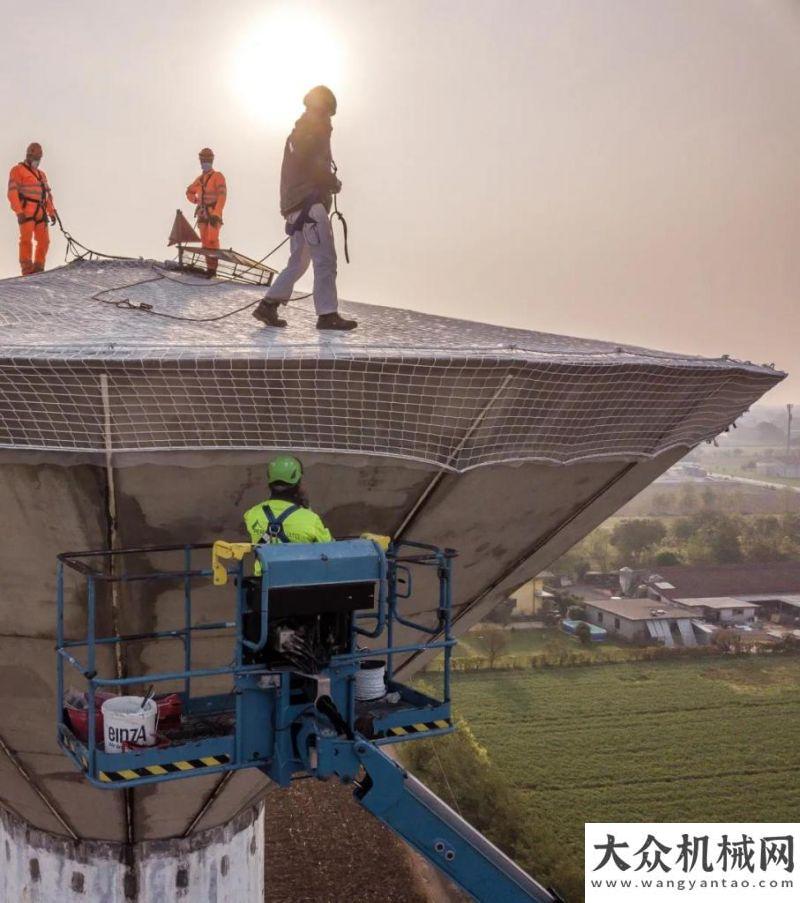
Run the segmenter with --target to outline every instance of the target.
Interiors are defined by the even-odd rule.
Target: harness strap
[[[262,537],[262,542],[281,543],[290,543],[291,541],[286,534],[284,528],[284,523],[290,516],[302,507],[297,504],[291,505],[277,516],[273,513],[267,503],[261,507],[268,521],[268,526]]]
[[[219,190],[213,197],[210,192],[207,193],[206,189],[209,181],[214,174],[214,171],[201,176],[201,182],[200,199],[197,206],[199,212],[201,209],[206,217],[210,217],[209,206],[215,206],[219,198]]]
[[[314,221],[310,214],[310,210],[313,205],[319,202],[318,194],[314,192],[305,200],[298,216],[292,224],[287,220],[285,228],[286,234],[290,236],[303,229],[305,225]]]
[[[32,198],[26,197],[17,186],[18,197],[23,204],[32,203],[36,205],[33,215],[25,218],[24,222],[32,221],[37,222],[46,222],[48,218],[46,210],[46,204],[49,193],[50,195],[49,187],[37,171],[23,161],[22,164],[34,177],[39,183],[42,195],[38,198]],[[41,211],[41,219],[37,219],[37,214]]]

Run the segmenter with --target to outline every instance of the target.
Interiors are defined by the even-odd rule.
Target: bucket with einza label
[[[142,706],[144,696],[121,696],[106,700],[102,705],[102,710],[104,725],[104,744],[106,753],[121,753],[127,750],[128,745],[139,746],[153,746],[156,742],[156,736],[158,708],[156,702],[151,698]]]

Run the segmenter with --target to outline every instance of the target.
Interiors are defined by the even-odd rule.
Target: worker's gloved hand
[[[18,215],[17,213],[17,218],[18,224],[23,224],[26,220],[25,214],[23,213],[19,213]]]
[[[342,182],[335,175],[332,181],[332,185],[331,189],[332,193],[337,194],[341,191],[342,187]]]
[[[57,221],[57,219],[56,215],[51,215],[50,218],[50,224],[54,226],[56,225]]]
[[[213,227],[219,227],[223,224],[222,217],[215,215],[210,215],[209,220],[209,224]]]

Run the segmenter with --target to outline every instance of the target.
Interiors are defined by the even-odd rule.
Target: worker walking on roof
[[[222,214],[227,198],[227,190],[225,176],[213,168],[214,152],[207,147],[198,152],[202,172],[186,189],[186,198],[196,205],[195,213],[203,248],[217,249],[220,247],[219,235],[223,224]],[[216,256],[206,256],[207,277],[211,278],[215,276],[218,262]]]
[[[8,198],[12,211],[16,214],[19,227],[19,258],[22,276],[43,271],[49,244],[49,234],[48,223],[56,224],[56,211],[46,175],[39,167],[43,152],[41,145],[35,141],[27,147],[25,160],[15,165],[10,171],[8,185]],[[36,243],[35,257],[33,253],[34,238]]]
[[[267,326],[285,327],[287,322],[278,315],[279,305],[289,301],[296,282],[313,263],[314,279],[313,295],[317,316],[317,328],[329,330],[353,330],[357,325],[356,321],[342,318],[339,314],[336,283],[337,259],[332,227],[329,217],[333,195],[340,191],[342,185],[336,175],[331,152],[330,138],[332,130],[331,119],[337,108],[336,98],[330,88],[320,85],[308,92],[304,99],[306,111],[297,121],[285,144],[281,173],[280,206],[290,240],[290,256],[287,265],[277,277],[253,315]]]
[[[307,500],[301,486],[303,471],[301,462],[292,455],[280,455],[269,463],[267,472],[270,495],[269,499],[250,508],[244,513],[244,522],[253,544],[270,543],[297,543],[330,542],[333,538],[318,515],[309,509]],[[256,562],[255,569],[256,576],[261,573],[260,563]]]

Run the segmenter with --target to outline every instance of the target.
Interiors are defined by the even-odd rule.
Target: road
[[[779,490],[782,489],[788,489],[793,492],[800,493],[800,487],[780,483],[776,483],[715,472],[708,472],[708,476],[717,480],[721,480]]]

